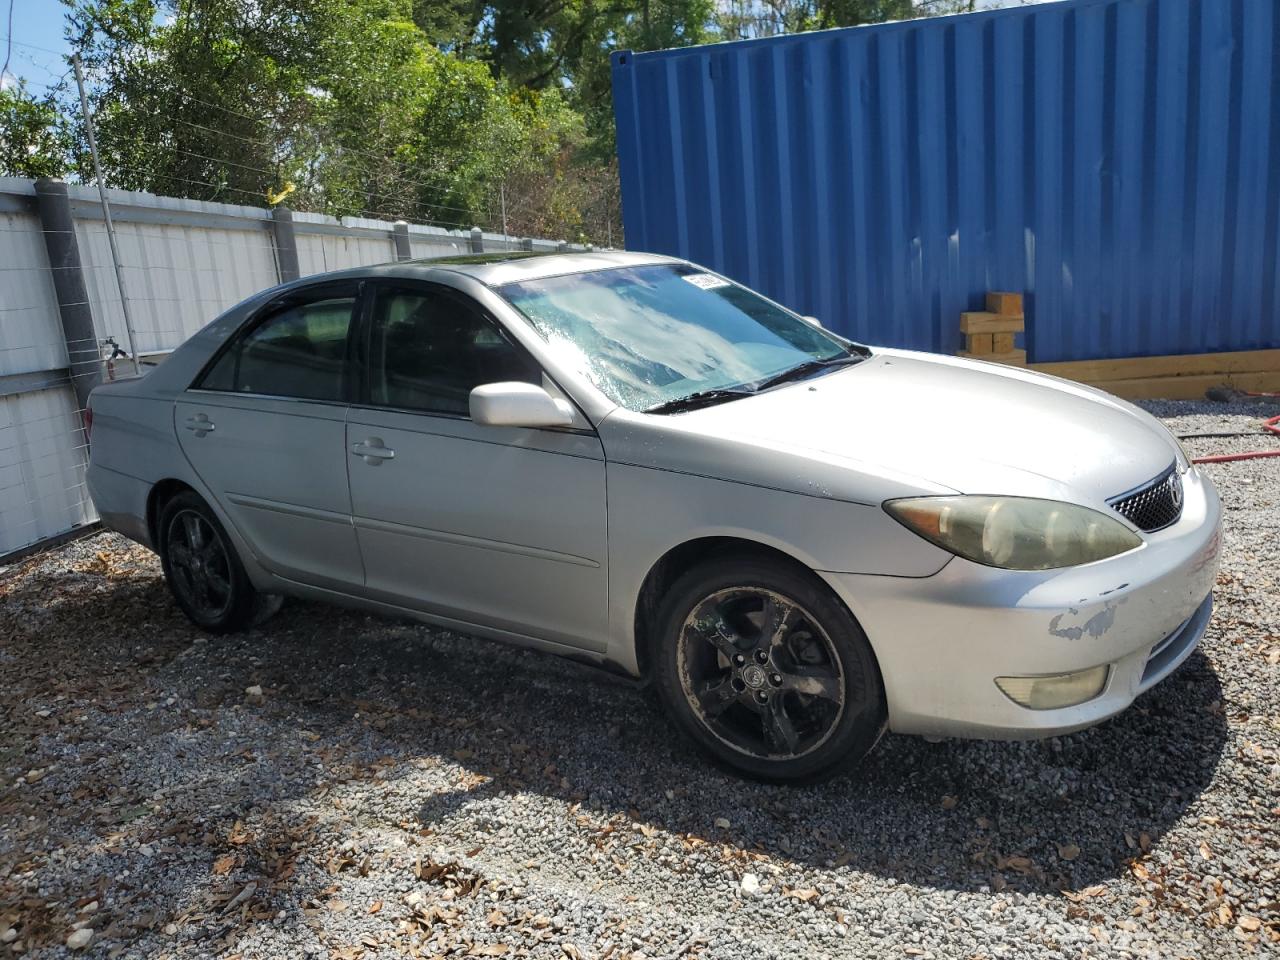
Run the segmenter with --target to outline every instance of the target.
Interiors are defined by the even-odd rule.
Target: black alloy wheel
[[[222,633],[245,628],[254,617],[257,596],[222,526],[205,502],[193,492],[184,492],[169,500],[162,511],[160,525],[160,550],[164,572],[175,599],[191,621],[209,632]]]
[[[880,678],[869,643],[851,615],[816,577],[773,561],[751,559],[697,568],[679,579],[669,592],[658,616],[657,687],[682,726],[719,762],[756,778],[779,781],[811,781],[833,775],[863,756],[883,731],[885,714]]]

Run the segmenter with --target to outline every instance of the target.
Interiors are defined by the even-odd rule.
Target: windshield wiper
[[[735,388],[733,389],[719,388],[696,392],[687,396],[666,401],[647,408],[643,412],[653,414],[662,414],[679,412],[689,410],[751,395],[756,391],[752,389]]]
[[[861,361],[866,358],[860,354],[850,352],[832,357],[807,361],[757,383],[754,387],[758,392],[783,383],[798,380],[824,369],[839,366],[850,365]]]

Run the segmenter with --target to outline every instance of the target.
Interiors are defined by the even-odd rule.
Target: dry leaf
[[[798,889],[794,889],[784,888],[784,895],[790,897],[800,900],[803,902],[809,902],[817,898],[819,894],[817,890],[812,888]]]
[[[235,855],[227,854],[216,859],[212,867],[212,872],[216,875],[222,876],[227,874],[234,868],[236,861]]]
[[[975,821],[978,828],[984,830],[990,829],[993,825],[993,821],[985,817],[978,817]]]
[[[367,914],[371,915],[379,913],[383,906],[383,901],[380,899],[375,901],[367,908]]]
[[[1201,842],[1198,849],[1201,857],[1206,860],[1212,859],[1212,853],[1211,849],[1206,842]]]
[[[500,956],[508,952],[509,948],[507,944],[499,943],[479,946],[473,946],[467,953],[468,956]]]
[[[508,924],[509,920],[507,916],[502,910],[496,908],[487,915],[487,921],[492,928],[500,927]]]
[[[714,825],[718,828],[727,830],[731,828],[731,824],[728,819],[721,817],[715,819]]]
[[[957,797],[950,795],[943,795],[941,802],[942,809],[947,810],[951,810],[957,805],[958,801]]]
[[[1061,858],[1068,861],[1074,861],[1079,855],[1081,851],[1080,847],[1072,842],[1066,844],[1058,845],[1058,853]]]
[[[1224,925],[1230,924],[1232,919],[1233,914],[1230,906],[1225,901],[1219,906],[1218,916],[1220,923]]]
[[[1069,900],[1074,903],[1079,903],[1089,898],[1103,895],[1107,889],[1102,885],[1094,885],[1075,892],[1067,891],[1063,891],[1063,895]]]

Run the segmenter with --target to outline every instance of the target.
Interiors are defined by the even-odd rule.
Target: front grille
[[[1157,531],[1174,523],[1179,519],[1183,505],[1182,481],[1174,465],[1155,479],[1133,491],[1108,501],[1111,507],[1140,529],[1147,532]]]

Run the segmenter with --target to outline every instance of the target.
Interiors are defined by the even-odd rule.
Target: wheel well
[[[738,558],[748,555],[788,565],[810,577],[814,576],[811,570],[792,556],[780,550],[754,541],[732,537],[707,537],[680,544],[667,552],[651,568],[642,585],[636,607],[634,625],[637,660],[642,678],[649,676],[651,653],[650,633],[659,604],[670,586],[687,571],[718,556],[731,555]]]
[[[179,493],[193,490],[187,483],[174,479],[164,479],[154,485],[148,496],[146,515],[147,529],[152,546],[158,553],[161,549],[158,526],[160,515],[166,503]]]

